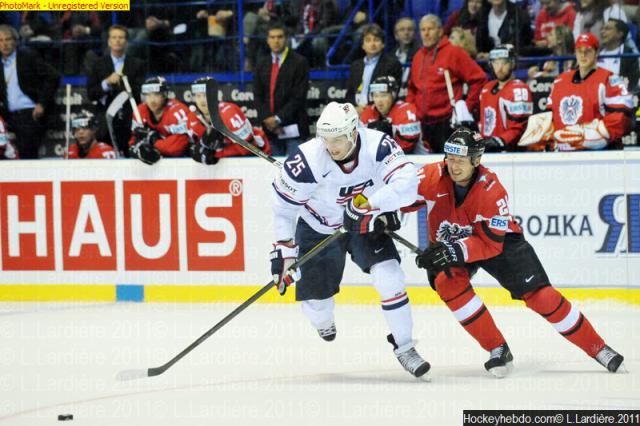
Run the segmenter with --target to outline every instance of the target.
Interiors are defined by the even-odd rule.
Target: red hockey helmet
[[[224,124],[234,133],[242,139],[248,142],[252,141],[254,136],[253,131],[253,127],[239,106],[230,102],[221,102],[218,107],[220,115]]]

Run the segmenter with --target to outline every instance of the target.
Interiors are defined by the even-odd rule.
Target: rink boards
[[[152,167],[133,160],[35,161],[1,162],[0,183],[0,300],[157,301],[242,301],[270,280],[268,255],[273,237],[270,183],[277,170],[260,158],[224,159],[216,166],[204,166],[189,159],[162,160]],[[592,153],[486,154],[482,162],[497,173],[508,192],[510,207],[542,261],[553,283],[574,298],[614,299],[640,305],[640,150]],[[348,263],[339,300],[350,303],[378,303],[367,276]],[[399,245],[412,303],[438,303],[437,295],[426,285],[425,272],[417,269],[409,252]],[[427,243],[423,213],[404,216],[402,236],[423,246]],[[507,304],[510,298],[487,274],[479,273],[472,282],[494,303]],[[291,293],[283,299],[271,290],[261,301],[293,301]],[[441,156],[412,157],[417,165],[441,160]]]

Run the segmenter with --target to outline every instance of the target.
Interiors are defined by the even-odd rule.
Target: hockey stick
[[[162,366],[147,369],[129,370],[120,371],[116,378],[121,381],[156,376],[163,373],[230,321],[257,300],[275,285],[274,280],[270,282],[253,295],[201,336],[181,352]],[[343,228],[340,228],[320,242],[288,268],[289,271],[294,270],[306,263],[330,244],[346,232]]]
[[[452,84],[449,71],[450,70],[446,69],[444,71],[444,75],[447,91],[451,106],[452,106],[452,112],[453,122],[457,124],[457,116],[455,108],[455,98]]]
[[[106,111],[106,122],[107,126],[115,153],[117,159],[119,156],[119,146],[117,142],[116,137],[115,130],[113,126],[113,121],[115,117],[122,108],[127,101],[129,97],[128,93],[126,91],[122,91],[116,96],[110,104]]]
[[[69,157],[70,131],[70,123],[71,117],[70,119],[71,107],[71,85],[66,83],[66,88],[65,105],[66,109],[65,120],[65,148],[64,159],[68,159]]]
[[[225,125],[220,116],[218,106],[219,102],[218,97],[218,83],[215,79],[211,79],[206,82],[206,99],[212,126],[221,133],[239,145],[243,147],[252,153],[270,162],[279,167],[283,166],[279,161],[265,153],[258,148],[242,139],[234,133]]]
[[[126,75],[121,76],[126,91],[129,96],[129,100],[136,120],[140,125],[144,125],[143,124],[142,118],[140,113],[135,99],[133,95],[131,87],[128,79]]]

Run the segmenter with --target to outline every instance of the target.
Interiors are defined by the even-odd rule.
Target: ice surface
[[[613,375],[555,333],[549,324],[525,308],[490,308],[515,356],[515,372],[503,381],[491,377],[482,367],[488,355],[463,331],[446,308],[429,306],[414,307],[415,336],[420,354],[432,364],[431,382],[418,381],[402,370],[385,338],[387,332],[379,306],[336,306],[337,340],[325,343],[307,323],[298,305],[253,305],[161,376],[122,382],[115,379],[119,371],[161,366],[237,306],[233,304],[80,304],[0,303],[0,425],[59,425],[57,414],[73,413],[73,425],[324,425],[460,425],[463,409],[617,409],[640,409],[640,308],[603,302],[578,304],[610,346],[623,353],[629,374]]]

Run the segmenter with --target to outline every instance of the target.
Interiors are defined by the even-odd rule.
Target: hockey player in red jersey
[[[0,159],[19,159],[18,153],[15,147],[9,139],[6,122],[0,115]]]
[[[575,45],[578,69],[565,72],[554,81],[547,108],[552,110],[554,130],[553,137],[557,144],[557,148],[562,151],[582,150],[587,149],[594,150],[616,145],[631,128],[633,108],[632,97],[628,92],[622,78],[601,67],[597,67],[597,58],[599,46],[599,40],[591,33],[583,33],[577,39]]]
[[[198,118],[198,122],[191,127],[195,137],[195,141],[191,146],[191,152],[193,160],[206,164],[215,164],[221,157],[252,155],[250,151],[230,140],[211,127],[211,122],[206,97],[206,83],[211,77],[198,78],[192,85],[191,88],[195,103],[192,110]],[[219,113],[224,124],[239,137],[259,148],[267,154],[271,155],[271,148],[267,137],[263,130],[253,127],[238,105],[230,102],[220,102],[218,106]]]
[[[168,88],[164,77],[153,77],[146,80],[141,87],[141,92],[144,97],[144,103],[140,104],[138,108],[142,119],[142,123],[137,122],[134,115],[132,136],[129,143],[131,156],[149,164],[154,164],[163,156],[179,157],[186,155],[191,137],[189,123],[198,121],[196,117],[182,102],[168,98]]]
[[[504,151],[513,151],[519,139],[526,127],[527,120],[533,111],[532,95],[527,85],[520,80],[515,78],[512,73],[515,68],[515,56],[513,46],[509,45],[501,45],[490,51],[489,56],[490,65],[497,80],[486,83],[480,95],[480,131],[486,141],[485,152]]]
[[[102,142],[97,141],[95,136],[97,125],[93,115],[88,113],[84,113],[75,117],[71,122],[71,127],[76,142],[69,147],[68,158],[71,159],[115,159],[116,155],[112,146]]]
[[[495,324],[490,313],[470,284],[470,279],[479,268],[483,268],[511,293],[512,299],[523,300],[528,307],[544,317],[563,336],[596,360],[611,372],[624,371],[622,367],[623,357],[604,343],[585,316],[553,287],[532,246],[525,240],[521,229],[509,211],[507,194],[494,172],[479,164],[484,150],[484,142],[481,135],[468,129],[458,129],[448,138],[444,145],[445,161],[428,164],[418,171],[419,180],[418,201],[429,206],[428,220],[430,247],[415,259],[418,267],[427,269],[430,283],[463,327],[491,355],[484,368],[497,377],[503,377],[511,371],[513,357],[505,339]]]
[[[417,144],[421,139],[421,127],[416,115],[416,108],[414,104],[397,100],[399,85],[393,76],[382,76],[375,79],[369,86],[370,100],[374,102],[366,107],[360,116],[360,121],[369,128],[379,130],[394,138],[405,153],[412,153]]]

